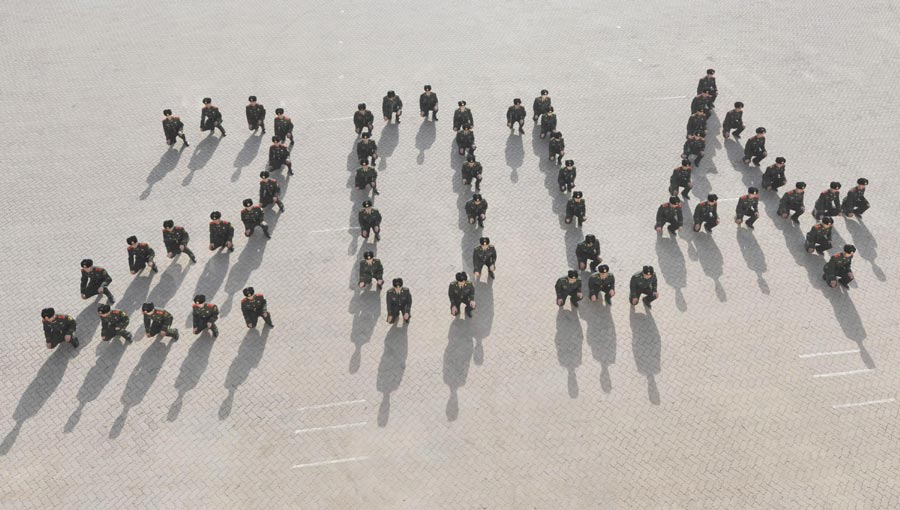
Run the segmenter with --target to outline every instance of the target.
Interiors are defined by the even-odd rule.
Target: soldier
[[[393,90],[389,90],[383,100],[382,109],[385,122],[390,122],[391,118],[396,115],[395,123],[399,125],[403,104],[400,98],[395,93]]]
[[[260,173],[259,196],[259,205],[263,208],[270,206],[268,205],[276,204],[279,208],[279,212],[284,212],[285,208],[280,198],[281,189],[279,183],[274,179],[270,178],[270,174],[267,170]]]
[[[133,336],[125,329],[131,321],[129,317],[124,311],[118,310],[111,310],[110,305],[104,304],[98,306],[97,312],[101,322],[101,341],[109,341],[117,336],[121,336],[126,342],[132,342]]]
[[[457,132],[456,138],[456,142],[458,146],[458,154],[462,155],[466,154],[473,155],[476,149],[474,134],[469,125],[463,125],[461,131]]]
[[[140,271],[149,266],[154,273],[159,271],[154,261],[155,251],[146,243],[138,243],[137,236],[131,236],[126,239],[128,246],[129,267],[131,274],[135,274]]]
[[[277,108],[275,111],[276,115],[273,122],[274,133],[282,140],[290,139],[290,145],[293,146],[294,142],[293,132],[294,126],[290,117],[284,115],[284,108]]]
[[[353,122],[355,126],[355,132],[359,135],[365,127],[370,134],[373,128],[374,116],[367,108],[365,103],[358,104],[358,109],[353,116]]]
[[[221,213],[218,211],[214,211],[210,214],[209,233],[210,242],[209,247],[210,251],[225,247],[230,252],[234,251],[233,239],[234,231],[234,227],[227,221],[221,219]]]
[[[167,337],[171,337],[173,343],[179,339],[179,330],[171,327],[173,323],[174,319],[170,313],[163,309],[155,309],[153,302],[148,302],[142,304],[142,310],[145,333],[147,337],[156,336],[162,334]]]
[[[714,69],[708,69],[705,77],[701,78],[698,83],[697,90],[698,94],[705,90],[708,93],[710,97],[708,101],[710,108],[715,108],[714,103],[717,97],[717,87]]]
[[[371,157],[371,164],[374,165],[378,157],[377,152],[377,143],[373,140],[371,140],[371,136],[369,132],[364,132],[361,139],[357,142],[356,149],[358,159],[368,161]]]
[[[699,165],[704,155],[705,145],[705,140],[700,133],[692,133],[687,136],[683,146],[683,152],[681,155],[682,160],[687,159],[692,155],[695,156],[694,160],[694,164]]]
[[[290,152],[289,148],[282,143],[283,139],[276,135],[272,137],[272,144],[269,149],[269,156],[268,167],[274,171],[278,171],[284,166],[288,166],[288,175],[291,176],[294,174],[292,170],[292,164],[289,158]]]
[[[265,134],[266,130],[265,129],[264,121],[266,114],[266,110],[263,104],[257,102],[257,97],[251,95],[248,99],[249,103],[245,108],[248,125],[248,129],[251,131],[255,131],[261,128],[262,130],[261,134]]]
[[[485,265],[488,269],[489,278],[494,279],[495,275],[497,254],[495,247],[491,245],[489,237],[481,237],[478,245],[473,249],[473,273],[475,280],[479,280],[482,269]]]
[[[578,222],[577,224],[580,228],[586,220],[586,204],[583,198],[583,192],[579,191],[575,191],[567,202],[565,216],[565,224],[571,224],[573,217],[578,217]]]
[[[392,282],[392,288],[388,290],[386,294],[387,322],[393,324],[396,318],[402,316],[405,323],[409,323],[411,316],[411,307],[412,301],[411,294],[408,288],[404,287],[402,278],[395,278]]]
[[[841,208],[843,213],[846,217],[851,218],[855,216],[860,220],[863,214],[870,206],[868,201],[864,196],[868,181],[866,178],[859,178],[855,187],[849,190],[843,202]]]
[[[833,289],[839,283],[846,288],[848,287],[850,282],[854,280],[854,276],[851,267],[852,259],[856,250],[855,245],[848,244],[843,247],[843,252],[832,255],[828,262],[825,264],[823,278]]]
[[[211,133],[217,128],[221,133],[222,137],[226,136],[225,130],[222,126],[222,120],[223,118],[219,108],[211,104],[211,98],[206,97],[202,101],[204,105],[201,110],[201,131],[210,131]]]
[[[557,131],[551,133],[551,137],[548,145],[549,151],[548,159],[552,161],[555,156],[557,165],[561,164],[563,156],[565,155],[565,142],[562,133]]]
[[[679,188],[684,188],[681,194],[687,200],[689,197],[689,192],[692,188],[692,182],[691,178],[692,172],[692,165],[689,159],[682,159],[681,166],[674,168],[670,180],[669,192],[673,196],[677,196]]]
[[[525,132],[523,127],[523,123],[527,114],[526,110],[521,104],[521,98],[515,98],[512,106],[509,107],[507,111],[507,125],[510,129],[510,134],[513,134],[514,130],[514,124],[518,123],[519,127],[519,134],[524,134]]]
[[[556,304],[560,307],[564,306],[566,299],[571,297],[571,303],[573,307],[578,307],[578,301],[583,298],[582,283],[577,270],[569,270],[566,276],[558,278],[555,284],[556,300]]]
[[[577,171],[573,160],[566,160],[564,166],[559,169],[557,181],[561,192],[570,192],[575,186],[575,180],[577,175]]]
[[[578,261],[579,269],[583,271],[587,268],[588,262],[590,265],[590,272],[594,272],[603,259],[600,255],[600,248],[595,236],[592,234],[587,234],[582,242],[577,244],[576,249],[576,257]]]
[[[173,258],[182,252],[187,254],[192,263],[196,263],[196,258],[191,250],[187,247],[190,237],[186,230],[180,226],[175,226],[173,220],[165,220],[163,224],[163,230],[162,232],[164,244],[166,248],[168,258]]]
[[[829,216],[824,216],[821,222],[814,225],[806,235],[805,248],[810,254],[816,252],[820,255],[832,247],[832,233],[833,219]]]
[[[713,229],[719,224],[719,220],[717,212],[717,200],[718,198],[716,194],[709,194],[706,201],[699,203],[695,208],[693,218],[694,225],[693,228],[694,232],[699,232],[702,224],[706,233],[711,234]]]
[[[163,128],[167,143],[170,147],[174,145],[177,137],[182,139],[184,148],[189,146],[189,145],[183,132],[183,127],[184,125],[180,118],[172,115],[172,110],[166,108],[163,113],[165,117],[162,121]]]
[[[767,167],[762,177],[762,187],[767,190],[777,192],[778,188],[782,186],[786,183],[785,168],[786,159],[783,157],[776,157],[776,163]]]
[[[206,303],[206,299],[205,295],[199,294],[194,297],[194,303],[192,307],[193,334],[199,334],[205,329],[209,328],[214,338],[218,338],[219,332],[216,322],[219,316],[219,309],[216,304]]]
[[[841,208],[840,195],[841,183],[832,181],[828,190],[823,191],[817,199],[811,213],[817,220],[821,220],[824,215],[833,216],[840,214]]]
[[[697,93],[697,95],[692,99],[691,106],[691,112],[692,114],[698,111],[703,111],[708,117],[711,113],[711,109],[710,102],[711,96],[708,91],[704,90]]]
[[[365,200],[362,205],[363,209],[358,212],[358,220],[360,227],[362,237],[368,240],[370,230],[374,232],[376,242],[380,240],[380,226],[382,219],[380,212],[376,209],[372,207],[372,202],[369,200]]]
[[[275,328],[271,316],[267,309],[267,301],[263,294],[255,294],[254,287],[247,287],[242,290],[244,297],[241,302],[241,308],[243,316],[248,328],[256,328],[259,317],[262,317],[266,325],[271,328]]]
[[[668,201],[660,205],[657,210],[655,229],[657,233],[661,235],[663,226],[668,224],[667,229],[673,237],[677,235],[677,231],[683,226],[683,218],[682,205],[677,196],[671,196]]]
[[[728,139],[732,133],[737,139],[745,128],[742,118],[744,103],[739,101],[734,103],[734,108],[727,113],[722,125],[723,137]]]
[[[481,163],[476,161],[475,155],[469,155],[467,158],[467,162],[462,165],[462,174],[463,184],[467,186],[471,186],[471,182],[475,180],[475,190],[479,192],[482,179],[483,169]]]
[[[636,273],[631,277],[630,284],[630,302],[632,307],[636,306],[641,295],[645,295],[642,300],[647,309],[652,308],[651,303],[658,298],[658,292],[657,288],[658,282],[653,266],[647,265],[642,267],[642,271]]]
[[[735,222],[739,225],[743,222],[743,218],[747,215],[746,226],[753,230],[753,225],[759,217],[758,202],[759,198],[758,189],[755,187],[748,187],[748,194],[741,196],[738,200],[736,207]]]
[[[699,110],[693,113],[689,118],[686,128],[686,135],[689,135],[693,133],[699,133],[701,137],[705,138],[707,127],[707,115],[703,110]]]
[[[436,94],[432,92],[432,88],[431,85],[424,85],[424,91],[420,96],[420,116],[425,118],[426,121],[428,117],[428,112],[432,112],[432,120],[437,122],[438,102],[438,98]]]
[[[556,131],[557,123],[558,119],[557,118],[553,107],[551,106],[546,111],[541,118],[541,123],[540,138],[543,139],[549,133]]]
[[[474,225],[477,221],[479,228],[483,228],[486,215],[486,211],[488,207],[487,201],[483,199],[481,194],[476,193],[472,195],[472,199],[465,203],[465,210],[469,223]]]
[[[381,261],[374,257],[373,251],[366,251],[363,255],[363,259],[359,264],[359,280],[358,284],[360,289],[365,288],[374,279],[377,285],[377,290],[381,290],[384,282],[383,275],[384,269]]]
[[[250,237],[254,232],[256,227],[261,227],[264,235],[267,239],[271,239],[267,224],[264,220],[264,212],[261,206],[253,204],[252,199],[248,198],[242,201],[243,207],[240,212],[241,220],[245,229],[245,236]]]
[[[79,344],[78,338],[74,336],[76,329],[76,323],[75,319],[68,315],[60,314],[58,316],[53,308],[44,308],[41,312],[41,316],[42,320],[47,349],[53,349],[62,342],[70,343],[73,348],[78,348]]]
[[[795,189],[789,191],[783,194],[780,199],[777,213],[783,218],[788,218],[788,215],[791,214],[791,220],[795,223],[799,223],[799,216],[805,211],[804,198],[806,183],[799,180],[795,185]]]
[[[108,300],[108,304],[112,304],[116,301],[107,286],[113,281],[107,271],[103,268],[94,266],[92,259],[83,259],[80,264],[81,268],[81,278],[80,291],[82,299],[88,299],[99,294],[103,294]]]
[[[533,105],[533,113],[534,111],[533,120],[536,125],[539,119],[538,118],[547,112],[552,105],[552,101],[547,90],[545,89],[540,91],[540,96],[535,98]]]
[[[743,162],[748,165],[752,159],[754,164],[758,166],[763,159],[767,156],[765,145],[766,130],[763,126],[756,129],[756,135],[748,139],[745,146]]]
[[[473,116],[471,110],[466,107],[466,101],[458,101],[458,109],[454,111],[453,120],[453,130],[458,131],[465,125],[472,127],[474,126]]]
[[[450,300],[450,307],[451,315],[458,316],[462,305],[466,307],[465,312],[466,316],[472,318],[472,312],[476,306],[475,299],[475,289],[473,283],[468,281],[468,275],[464,272],[458,272],[455,277],[455,281],[450,283],[448,291],[448,295]]]
[[[604,300],[607,305],[611,305],[611,299],[615,294],[615,279],[614,275],[610,273],[608,265],[603,264],[598,267],[598,271],[590,276],[588,282],[590,301],[596,301],[601,291],[604,293]]]

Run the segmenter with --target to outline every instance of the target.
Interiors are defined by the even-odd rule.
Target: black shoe
[[[438,118],[436,116],[436,115],[432,117],[433,122],[434,121],[438,121]]]
[[[849,288],[849,282],[846,281],[842,279],[839,280],[840,285],[844,287],[845,288]],[[74,339],[73,340],[74,342]],[[76,346],[77,348],[77,345]]]
[[[185,141],[183,145],[185,147],[189,147],[190,145]]]
[[[380,234],[378,233],[375,234],[375,239],[376,241],[380,241],[381,239]]]
[[[265,323],[269,328],[273,328],[275,327],[273,322],[269,321],[266,321]]]
[[[647,299],[648,298],[643,298],[642,300],[644,304],[648,309],[652,309],[651,301],[650,303]]]
[[[156,265],[153,265],[151,268],[152,272],[157,273],[158,271],[158,269]]]
[[[493,271],[489,271],[488,274],[489,274],[489,278],[494,279],[495,279],[495,273]]]
[[[520,127],[519,132],[520,135],[524,135],[525,134],[525,130],[524,129]]]
[[[604,298],[607,305],[611,305],[611,297],[608,295],[606,295],[605,298]]]
[[[234,248],[232,247],[230,248],[228,248],[228,252],[230,253],[234,252]]]
[[[218,328],[213,328],[212,330],[212,334],[214,338],[217,338],[219,334]]]
[[[125,341],[129,343],[133,342],[133,338],[131,334],[128,334],[124,336]]]
[[[285,208],[281,203],[279,206],[279,211],[280,213],[284,212]]]
[[[472,316],[472,311],[470,308],[466,307],[465,313],[468,318],[471,318]]]
[[[197,261],[196,257],[193,256],[191,257],[190,258],[191,263],[196,263]]]
[[[579,306],[578,301],[574,300],[572,300],[572,306],[576,308]]]
[[[380,195],[380,193],[377,189],[373,189],[374,196],[375,195]]]
[[[689,194],[687,190],[686,190],[681,193],[681,195],[685,198],[683,199],[688,200],[689,198]]]
[[[289,176],[293,176],[294,174],[294,172],[289,167],[288,174]]]
[[[175,342],[179,340],[180,335],[178,331],[179,330],[175,330],[173,335],[171,337],[171,342]]]
[[[77,349],[79,347],[80,343],[77,337],[73,337],[70,342],[72,346],[72,347]]]
[[[398,119],[395,121],[395,124],[400,124],[401,121]]]

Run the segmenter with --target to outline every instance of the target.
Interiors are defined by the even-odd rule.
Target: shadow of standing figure
[[[202,332],[192,343],[187,355],[181,365],[180,370],[175,382],[174,386],[178,393],[176,398],[170,406],[167,417],[168,422],[176,421],[181,411],[185,395],[196,386],[208,365],[209,357],[215,341],[208,329]]]
[[[611,314],[612,306],[602,304],[603,294],[598,295],[598,301],[588,306],[581,312],[587,322],[587,342],[590,347],[593,358],[601,364],[600,382],[603,393],[610,393],[612,388],[611,378],[608,367],[616,362],[617,340],[615,324]]]
[[[395,124],[389,123],[384,126],[377,142],[379,160],[378,171],[386,170],[389,167],[387,161],[392,155],[399,142],[399,127]]]
[[[576,370],[582,363],[582,356],[584,335],[577,311],[560,309],[557,313],[556,322],[556,332],[554,341],[560,366],[566,369],[568,394],[573,399],[578,397],[579,391]]]
[[[522,136],[510,134],[507,140],[505,151],[506,165],[511,169],[510,180],[513,183],[517,183],[519,178],[517,172],[524,162],[524,150]]]
[[[755,237],[754,233],[745,228],[739,227],[736,230],[736,238],[740,248],[741,253],[749,269],[755,273],[757,277],[757,283],[761,292],[767,296],[770,292],[769,286],[763,275],[767,270],[767,264],[765,255]]]
[[[486,283],[482,281],[475,282],[476,289],[478,312],[471,320],[471,328],[475,339],[475,343],[473,355],[473,360],[476,366],[481,366],[484,362],[484,351],[483,340],[489,337],[491,332],[494,315],[493,284],[493,280],[489,279]],[[484,279],[484,273],[480,276]]]
[[[727,294],[720,281],[723,274],[723,256],[714,239],[711,235],[696,233],[688,241],[688,254],[693,260],[698,260],[706,276],[713,280],[717,298],[721,302],[727,302]]]
[[[458,389],[465,385],[473,355],[473,335],[470,330],[472,322],[455,319],[451,323],[448,334],[448,343],[443,356],[443,381],[449,387],[450,393],[446,407],[446,416],[449,421],[454,421],[458,418],[459,412]]]
[[[350,303],[349,310],[353,317],[350,339],[354,346],[354,351],[350,358],[349,373],[354,374],[359,370],[361,363],[361,353],[363,346],[370,341],[381,312],[381,300],[383,292],[367,289],[360,291],[356,291]],[[372,285],[376,285],[373,280]]]
[[[867,261],[871,264],[873,273],[879,281],[884,282],[887,280],[885,273],[876,263],[877,253],[877,242],[864,223],[851,219],[847,219],[845,223],[848,230],[853,240],[853,243],[857,249],[856,255]]]
[[[170,148],[164,153],[157,164],[150,172],[146,179],[147,187],[141,194],[139,200],[145,200],[151,194],[153,186],[164,178],[170,172],[176,167],[184,150],[183,144],[180,149]]]
[[[423,120],[420,125],[415,140],[415,146],[418,150],[417,163],[419,165],[423,165],[425,161],[425,151],[429,149],[433,144],[436,138],[436,128],[434,122]]]
[[[661,273],[665,282],[675,290],[675,301],[677,309],[682,312],[687,310],[687,304],[682,289],[686,287],[686,278],[687,270],[684,256],[676,239],[658,237],[656,241],[656,251],[658,259],[659,272]]]
[[[220,406],[218,415],[220,420],[224,420],[230,416],[236,391],[247,379],[251,371],[258,366],[262,358],[270,328],[264,326],[261,333],[255,328],[249,329],[241,343],[237,354],[228,369],[224,386],[228,390],[228,394]]]
[[[106,342],[102,342],[102,349],[93,366],[88,372],[76,396],[79,403],[77,407],[70,416],[64,428],[65,433],[72,432],[77,425],[87,404],[97,399],[113,376],[127,347],[120,338],[116,338]]]
[[[660,405],[660,396],[655,377],[661,370],[661,341],[660,334],[653,317],[647,313],[638,313],[633,307],[630,312],[630,325],[633,337],[632,342],[632,348],[636,366],[638,372],[646,377],[648,382],[648,398],[652,405]]]
[[[155,381],[171,348],[172,342],[166,342],[156,337],[142,354],[138,362],[133,369],[126,384],[120,399],[124,407],[114,422],[109,433],[109,439],[115,439],[119,437],[127,420],[130,409],[140,404]],[[135,337],[143,336],[142,332]]]
[[[388,332],[384,342],[384,350],[378,368],[376,383],[376,390],[383,394],[378,413],[377,422],[379,427],[385,427],[389,420],[391,404],[390,395],[399,388],[405,371],[408,352],[408,345],[407,328],[392,327]]]
[[[187,186],[192,182],[193,176],[196,171],[202,169],[209,161],[217,149],[221,139],[220,137],[212,136],[207,136],[196,145],[187,166],[190,171],[182,182],[182,186]]]
[[[243,147],[237,155],[233,164],[235,170],[231,177],[231,182],[235,182],[239,180],[242,170],[250,165],[258,155],[263,136],[252,134],[245,140]]]

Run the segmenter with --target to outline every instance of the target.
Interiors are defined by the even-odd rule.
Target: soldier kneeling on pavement
[[[582,283],[577,270],[569,270],[566,276],[561,277],[557,280],[555,285],[556,299],[556,304],[560,307],[564,306],[566,299],[571,297],[571,303],[573,307],[578,307],[578,302],[583,298]]]
[[[657,288],[658,282],[653,266],[643,266],[642,271],[636,273],[631,277],[630,284],[630,300],[632,307],[636,306],[641,295],[644,294],[643,302],[647,308],[651,308],[651,303],[658,298],[658,292]]]
[[[472,317],[472,312],[476,306],[475,299],[475,289],[473,283],[468,281],[468,275],[464,272],[458,272],[455,276],[455,281],[450,283],[448,293],[451,309],[451,315],[455,316],[459,315],[460,309],[464,304],[466,308],[465,313],[467,317]]]
[[[147,337],[156,336],[162,334],[167,337],[171,337],[173,343],[179,339],[179,330],[171,327],[174,320],[172,315],[167,311],[163,309],[155,309],[154,303],[148,302],[142,304],[142,311],[144,322],[144,329]]]
[[[241,302],[241,308],[243,316],[248,328],[256,328],[259,317],[262,317],[266,325],[271,328],[275,328],[271,316],[267,309],[267,301],[263,294],[255,294],[254,287],[248,287],[242,290],[244,297]]]
[[[61,314],[57,315],[53,307],[49,308],[44,308],[41,312],[43,327],[47,349],[53,349],[62,342],[70,343],[73,348],[78,348],[79,344],[78,338],[74,336],[77,327],[75,319],[68,315]]]
[[[849,218],[856,217],[861,219],[864,212],[867,211],[870,205],[864,194],[869,181],[865,178],[859,178],[855,187],[849,190],[842,204],[842,211],[845,216]]]
[[[820,255],[832,247],[832,233],[833,219],[829,216],[824,216],[821,222],[812,227],[806,236],[805,247],[809,254],[816,252]]]
[[[408,288],[404,287],[402,278],[395,278],[392,282],[392,288],[386,294],[387,317],[386,321],[392,325],[398,317],[402,316],[405,323],[409,323],[411,316],[411,307],[412,301],[411,294]]]
[[[384,270],[382,262],[378,259],[374,257],[374,252],[370,251],[366,251],[363,255],[363,259],[359,264],[359,280],[358,285],[361,290],[371,283],[373,279],[376,281],[377,289],[381,291],[384,281],[383,274]]]
[[[193,334],[199,334],[204,330],[208,328],[214,337],[218,337],[219,331],[216,322],[219,316],[219,309],[216,304],[206,303],[206,299],[205,295],[199,294],[194,297],[194,303],[192,307]]]
[[[588,282],[590,301],[596,301],[600,293],[604,293],[604,299],[607,305],[611,305],[611,300],[615,293],[615,278],[613,274],[609,272],[609,265],[603,264],[598,267],[598,271],[590,276]]]
[[[848,287],[850,282],[854,280],[854,276],[851,267],[851,262],[856,250],[855,245],[848,244],[843,247],[843,252],[833,255],[824,267],[823,279],[833,288],[839,283],[846,288]]]
[[[109,305],[99,305],[97,310],[101,323],[101,341],[109,341],[118,336],[122,337],[127,342],[132,342],[132,335],[125,329],[128,325],[130,321],[129,317],[124,311],[118,310],[112,310]]]

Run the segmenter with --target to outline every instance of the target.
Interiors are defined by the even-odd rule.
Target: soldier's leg
[[[437,121],[438,120],[437,115],[437,111],[436,109],[432,109],[431,112],[433,121]]]
[[[583,224],[585,220],[583,215],[579,215],[578,217],[577,215],[578,221],[578,227],[581,227]]]
[[[105,287],[103,292],[104,296],[108,299],[108,304],[112,304],[116,302],[112,294],[109,290],[108,287]]]
[[[190,258],[191,262],[196,263],[196,258],[194,254],[186,244],[184,248],[182,251]]]
[[[184,146],[189,146],[189,144],[186,139],[186,135],[185,137],[184,133],[180,133],[177,135],[183,142]],[[173,139],[173,143],[174,145],[174,141]]]
[[[482,181],[482,177],[481,175],[477,175],[475,179],[475,187],[476,191],[480,191],[480,185]]]
[[[609,290],[604,292],[604,299],[607,305],[611,305],[611,300],[613,296],[615,291],[612,289]]]
[[[293,176],[294,174],[293,170],[292,169],[292,164],[291,160],[287,159],[289,160],[285,160],[284,165],[287,166],[288,170],[288,176]]]
[[[158,272],[158,268],[153,259],[153,257],[152,257],[148,259],[147,263],[151,268],[151,269],[154,273]]]
[[[478,217],[478,224],[479,228],[484,228],[484,222],[485,216],[484,214],[480,214]]]
[[[642,301],[643,301],[645,305],[649,308],[651,307],[651,303],[657,298],[651,293],[647,293],[649,294],[646,294]]]
[[[714,221],[708,221],[704,223],[704,227],[707,233],[711,233],[712,229],[716,227],[716,222]]]
[[[126,342],[132,342],[132,337],[131,333],[126,330],[123,329],[116,332],[115,335],[118,336],[122,337]]]
[[[671,182],[670,183],[668,190],[671,196],[676,196],[678,193],[679,185],[674,182],[669,181]]]
[[[733,130],[732,135],[736,138],[740,137],[741,134],[745,128],[742,124],[741,126],[740,126]]]
[[[583,298],[583,294],[581,291],[577,290],[573,291],[570,295],[571,301],[573,307],[579,307],[578,302]]]
[[[394,323],[399,314],[399,307],[393,306],[388,306],[386,322],[390,324]]]
[[[217,122],[216,124],[216,128],[220,131],[222,136],[224,137],[226,134],[224,129],[222,126],[221,122]]]
[[[375,239],[376,241],[380,241],[381,240],[380,233],[380,226],[374,226],[372,229],[375,235]]]
[[[374,179],[371,183],[371,185],[373,192],[374,195],[380,195],[380,193],[377,188],[377,183]]]
[[[591,260],[590,265],[590,271],[592,272],[596,272],[597,267],[600,263],[601,261],[597,259],[599,258],[595,258]]]
[[[704,155],[704,153],[702,150],[700,153],[696,155],[694,162],[694,166],[699,166],[700,163]]]
[[[867,211],[871,207],[867,200],[863,200],[858,202],[853,209],[853,213],[858,216],[860,216]]]
[[[472,316],[473,311],[475,307],[475,303],[474,301],[470,301],[466,303],[466,308],[465,313],[467,317],[471,318]]]
[[[676,223],[669,222],[667,226],[667,230],[671,233],[670,234],[674,236],[677,235],[677,229],[678,227]]]
[[[262,314],[265,324],[271,328],[274,328],[274,324],[272,320],[270,312],[266,312]]]
[[[748,219],[746,221],[746,226],[752,229],[755,222],[756,222],[758,218],[759,217],[754,214],[750,214],[749,216],[748,214]]]
[[[799,218],[805,210],[805,207],[798,207],[800,208],[792,209],[794,212],[791,216],[791,220],[792,220],[797,223],[799,223]]]
[[[692,188],[692,184],[689,182],[682,188],[684,188],[681,193],[681,195],[686,199],[690,198],[689,197],[689,193]]]
[[[828,241],[824,241],[817,246],[817,250],[819,254],[823,254],[826,251],[832,248],[832,243]]]
[[[179,339],[179,332],[177,328],[172,328],[171,323],[164,325],[163,330],[165,336],[171,337],[173,343]]]
[[[256,328],[256,327],[258,323],[259,315],[253,313],[247,322],[247,324],[248,328],[253,329],[251,328]]]
[[[271,236],[269,232],[268,226],[266,222],[263,222],[259,224],[264,234],[267,239],[271,239]]]
[[[489,278],[494,279],[495,277],[495,265],[490,265],[488,268],[488,272]]]
[[[284,206],[283,202],[278,198],[276,196],[275,201],[276,205],[277,204],[279,208],[279,212],[284,212],[285,207]]]
[[[212,333],[213,336],[217,338],[219,334],[219,331],[216,323],[212,321],[210,329]]]

